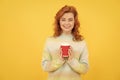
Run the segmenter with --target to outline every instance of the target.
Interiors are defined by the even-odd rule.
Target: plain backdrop
[[[79,29],[82,35],[84,36],[87,43],[88,48],[89,52],[89,58],[90,68],[88,72],[84,75],[82,75],[83,80],[120,80],[120,1],[118,0],[0,0],[0,80],[46,80],[47,78],[47,72],[44,72],[41,67],[42,49],[43,51],[44,44],[47,37],[52,35],[53,33],[53,29],[54,17],[56,13],[59,9],[65,5],[71,5],[75,6],[78,11],[81,28]]]

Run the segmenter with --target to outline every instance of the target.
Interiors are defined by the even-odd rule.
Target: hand
[[[62,56],[62,49],[60,47],[59,52],[59,56],[60,60],[65,61],[63,57]]]
[[[70,49],[69,48],[68,52],[69,58],[68,56],[68,61],[73,59],[74,57],[73,50],[71,46]]]

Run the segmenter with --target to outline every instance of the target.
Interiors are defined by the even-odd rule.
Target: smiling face
[[[74,14],[70,12],[66,13],[60,18],[60,26],[64,34],[65,33],[71,33],[71,32],[74,27],[74,22],[75,22],[74,18]]]

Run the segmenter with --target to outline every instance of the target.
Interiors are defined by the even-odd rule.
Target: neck
[[[67,35],[65,36],[69,35],[73,35],[72,34],[71,32],[63,32],[62,35]]]

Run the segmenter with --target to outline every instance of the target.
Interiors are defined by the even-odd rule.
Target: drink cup
[[[70,44],[64,43],[65,44],[61,44],[62,53],[62,57],[68,57],[69,55],[68,56],[68,51],[70,48]]]

